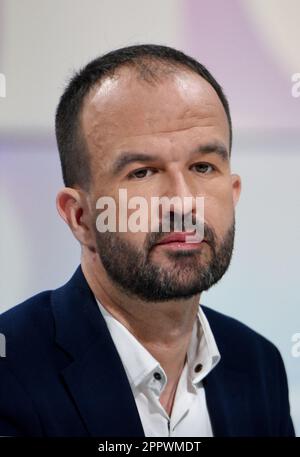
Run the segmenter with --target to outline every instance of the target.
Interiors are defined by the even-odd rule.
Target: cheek
[[[138,232],[134,233],[129,231],[128,232],[119,234],[119,236],[128,241],[131,245],[140,250],[143,249],[144,244],[147,234],[142,232]]]
[[[138,232],[133,232],[129,230],[125,232],[118,232],[115,234],[120,242],[123,242],[128,243],[132,250],[141,252],[145,252],[144,251],[145,242],[147,234],[140,231]]]
[[[204,215],[206,223],[214,229],[217,235],[222,236],[225,234],[232,223],[234,214],[234,208],[232,196],[232,192],[231,187],[227,186],[223,186],[217,191],[215,191],[213,195],[209,195],[205,198],[204,209]]]

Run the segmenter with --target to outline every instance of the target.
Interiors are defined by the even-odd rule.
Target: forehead
[[[181,132],[191,132],[197,130],[197,135],[201,131],[205,136],[213,132],[229,145],[229,129],[227,117],[223,106],[216,92],[208,82],[192,71],[179,69],[163,76],[153,82],[144,80],[140,77],[130,68],[123,67],[113,76],[107,77],[94,87],[84,101],[81,117],[81,127],[90,153],[106,148],[113,143],[135,140],[144,140],[156,138],[167,135],[171,136]]]

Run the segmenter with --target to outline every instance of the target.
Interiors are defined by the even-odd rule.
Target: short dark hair
[[[151,44],[144,44],[125,47],[110,52],[93,60],[75,74],[69,82],[61,97],[56,111],[55,126],[57,144],[60,156],[64,184],[69,187],[79,186],[88,189],[91,175],[88,153],[80,123],[80,115],[85,97],[94,86],[104,78],[111,75],[122,66],[133,66],[144,80],[155,80],[160,67],[177,69],[183,67],[191,70],[205,79],[216,91],[225,110],[228,119],[230,132],[230,150],[232,141],[232,125],[228,101],[221,87],[204,65],[180,51],[170,47]]]

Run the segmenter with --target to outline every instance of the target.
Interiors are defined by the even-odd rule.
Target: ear
[[[241,180],[240,176],[236,174],[232,174],[231,177],[232,185],[232,189],[233,201],[234,207],[236,206],[239,200],[240,195],[241,191]]]
[[[65,187],[59,191],[56,198],[56,206],[59,213],[63,220],[67,223],[76,239],[83,245],[87,247],[94,252],[96,252],[93,230],[91,230],[91,222],[92,224],[91,216],[87,202],[83,192],[73,188]]]

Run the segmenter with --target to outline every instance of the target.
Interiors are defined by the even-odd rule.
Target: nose
[[[172,169],[174,170],[165,177],[165,192],[160,197],[160,203],[159,218],[162,224],[162,231],[183,231],[192,232],[196,231],[197,236],[203,238],[203,225],[201,222],[203,218],[203,204],[196,199],[191,188],[184,175],[181,171]],[[193,241],[193,238],[188,241]]]
[[[195,197],[192,192],[189,185],[186,180],[184,176],[180,171],[176,172],[174,171],[168,179],[167,186],[167,191],[164,195],[174,202],[173,208],[176,213],[180,214],[184,214],[186,212],[185,208],[189,207],[188,213],[195,210]]]
[[[158,213],[156,203],[154,206],[154,211],[151,216],[151,220],[156,222],[157,215],[161,224],[162,222],[162,231],[168,231],[172,230],[179,231],[196,232],[197,237],[203,239],[204,203],[204,199],[199,197],[199,189],[194,188],[192,179],[190,183],[182,171],[174,167],[166,173],[163,180],[163,188],[160,189],[160,194],[157,202],[159,209]],[[155,222],[154,227],[157,227]],[[188,240],[193,242],[193,239]]]

